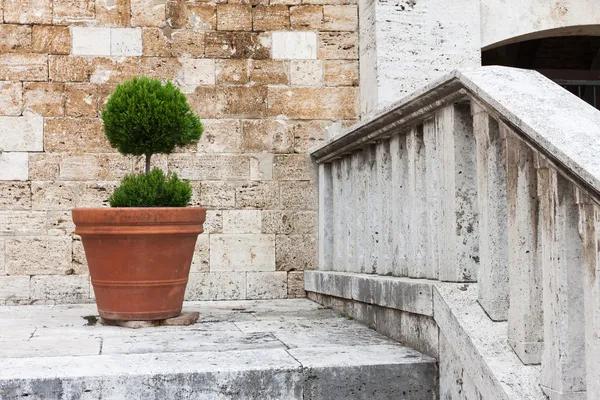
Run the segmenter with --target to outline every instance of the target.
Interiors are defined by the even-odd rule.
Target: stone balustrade
[[[408,97],[383,112],[335,136],[311,151],[319,167],[319,270],[427,279],[432,281],[469,283],[477,282],[479,304],[492,321],[506,321],[506,340],[523,365],[541,364],[540,387],[550,399],[600,399],[600,227],[600,113],[535,72],[496,67],[487,67],[466,72],[455,72]],[[364,298],[368,293],[352,293],[351,299]],[[370,290],[368,285],[357,285],[353,290]]]

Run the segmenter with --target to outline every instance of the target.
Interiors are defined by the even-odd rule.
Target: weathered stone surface
[[[0,300],[19,300],[28,299],[30,296],[30,276],[0,276]],[[0,267],[0,272],[2,270]],[[1,267],[1,261],[0,266]]]
[[[33,82],[23,84],[23,98],[24,106],[23,115],[38,115],[48,117],[63,116],[65,112],[65,87],[63,83],[43,82]]]
[[[26,210],[31,209],[31,182],[4,182],[0,181],[0,208],[7,210]]]
[[[5,266],[6,270],[9,275],[46,275],[55,274],[62,275],[71,273],[71,268],[72,246],[70,237],[46,236],[38,236],[36,237],[13,237],[6,239],[5,246]]]
[[[108,207],[108,199],[114,190],[119,185],[119,181],[113,181],[111,182],[83,182],[78,185],[78,190],[77,207],[86,207],[93,208]]]
[[[43,122],[43,118],[39,116],[26,116],[22,117],[0,116],[0,142],[4,151],[10,152],[13,151],[43,151],[43,139],[44,133]]]
[[[301,271],[314,269],[316,265],[317,243],[315,235],[276,235],[275,251],[276,255],[276,269],[279,271]]]
[[[31,236],[44,235],[46,232],[46,216],[44,212],[14,211],[0,211],[0,235],[17,236],[22,235]]]
[[[203,57],[205,50],[205,33],[191,30],[179,30],[171,33],[172,47],[172,55],[176,57]],[[214,69],[213,74],[214,76]]]
[[[89,278],[85,276],[68,275],[70,276],[33,276],[31,279],[31,298],[36,299],[50,299],[61,303],[65,303],[81,301],[89,299]]]
[[[343,60],[325,60],[324,65],[324,80],[326,86],[359,86],[359,74],[358,63],[357,61]]]
[[[0,180],[7,180],[24,181],[28,180],[28,153],[24,152],[3,152],[0,156]]]
[[[205,57],[210,58],[258,59],[266,59],[270,58],[271,44],[271,37],[265,33],[264,34],[245,32],[207,32],[205,39]]]
[[[21,53],[7,53],[5,54],[0,54],[0,80],[27,81],[46,81],[48,78],[48,56],[43,54]]]
[[[323,62],[320,60],[292,60],[290,63],[290,83],[294,86],[323,86],[323,76],[324,72],[323,67]]]
[[[31,26],[23,25],[0,25],[0,37],[4,38],[0,44],[0,52],[4,53],[11,52],[25,52],[31,49],[32,45],[32,39]]]
[[[290,209],[313,210],[317,209],[317,200],[316,185],[314,182],[304,181],[286,181],[280,183],[281,206],[286,209]]]
[[[262,218],[261,211],[257,210],[223,210],[223,232],[226,234],[244,234],[261,233]]]
[[[236,188],[236,184],[232,182],[212,181],[206,181],[201,183],[200,205],[212,208],[232,208],[235,206]]]
[[[49,69],[49,77],[51,81],[62,82],[83,82],[89,80],[91,73],[91,60],[86,57],[81,57],[61,55],[50,56],[48,61]]]
[[[4,0],[4,5],[3,9],[4,13],[4,23],[30,24],[52,24],[52,9],[53,7],[52,0]]]
[[[292,131],[294,136],[294,153],[307,153],[309,149],[323,141],[328,132],[333,132],[341,130],[342,124],[338,122],[327,121],[323,120],[315,120],[311,121],[296,121],[290,122]]]
[[[95,11],[96,15],[95,18],[99,26],[122,27],[129,26],[131,14],[130,0],[96,0],[95,5],[96,3]]]
[[[323,7],[316,5],[303,5],[291,7],[290,12],[291,27],[295,30],[321,30],[323,23]]]
[[[263,153],[256,153],[252,154],[250,165],[250,179],[255,181],[268,180],[272,180],[273,164],[273,159],[274,155],[270,153]]]
[[[52,10],[53,12],[53,24],[58,25],[69,25],[93,23],[95,18],[95,0],[80,0],[76,1],[70,0],[53,0]]]
[[[271,210],[264,210],[262,213],[262,233],[289,234],[316,234],[317,230],[318,221],[316,212],[312,211],[293,211]]]
[[[154,28],[142,28],[142,37],[143,55],[148,56],[169,57],[171,54],[171,39],[165,35],[162,29],[153,27]]]
[[[71,117],[96,117],[98,113],[98,94],[96,85],[84,83],[69,83],[65,85],[65,115]]]
[[[238,234],[212,234],[210,237],[210,250],[211,272],[222,271],[275,271],[275,239],[274,235],[255,234],[250,235]]]
[[[201,31],[207,31],[216,30],[216,6],[211,4],[197,4],[191,5],[191,4],[187,6],[187,12],[188,20],[186,28]]]
[[[142,35],[142,28],[111,28],[110,33],[110,56],[141,56],[143,52]]]
[[[357,30],[358,26],[358,7],[354,5],[341,6],[325,5],[323,8],[323,30],[334,31],[349,31],[353,32]]]
[[[217,60],[216,67],[216,80],[217,84],[227,83],[238,84],[244,84],[249,82],[249,68],[250,60]]]
[[[69,54],[71,51],[71,36],[69,28],[65,26],[35,25],[32,28],[32,51],[37,53],[60,54]]]
[[[273,32],[272,37],[272,57],[275,59],[317,59],[317,36],[315,32]]]
[[[29,179],[34,180],[53,180],[58,179],[59,173],[60,155],[56,154],[42,153],[29,153]]]
[[[21,115],[23,107],[22,94],[22,82],[7,82],[0,82],[0,115],[4,115],[17,116]]]
[[[74,182],[57,182],[35,181],[31,183],[31,195],[32,209],[37,210],[63,210],[70,209],[76,206],[77,192],[77,184]]]
[[[72,216],[71,211],[47,211],[46,222],[47,235],[58,236],[72,235],[74,231],[75,226],[72,220]]]
[[[140,26],[149,26],[164,27],[166,24],[166,0],[160,0],[156,1],[152,0],[130,0],[131,6],[131,25],[135,27]]]
[[[288,84],[289,78],[288,68],[285,61],[275,60],[254,60],[252,63],[252,68],[250,72],[250,78],[251,82],[260,85],[277,85]]]
[[[161,325],[166,326],[188,326],[195,323],[199,320],[200,314],[199,312],[190,312],[184,313],[176,317],[166,319],[161,321]]]
[[[85,275],[89,274],[87,262],[83,245],[80,236],[74,236],[72,242],[72,260],[70,274]]]
[[[78,56],[111,56],[111,28],[81,27],[71,27],[72,39],[72,54]]]
[[[116,154],[86,154],[82,155],[64,155],[60,161],[60,168],[59,180],[72,181],[99,180],[103,181],[118,180],[122,179],[125,175],[132,172],[132,158]]]
[[[293,119],[324,119],[347,118],[356,118],[358,115],[358,92],[356,88],[343,87],[335,88],[292,88],[270,87],[268,95],[269,97],[269,116],[285,115]]]
[[[253,24],[252,29],[255,31],[270,31],[285,30],[289,29],[290,25],[289,8],[286,6],[275,5],[267,6],[258,5],[252,9],[253,17]]]
[[[274,159],[274,180],[316,180],[316,169],[312,161],[309,156],[302,154],[296,155],[276,155]]]
[[[210,262],[209,255],[209,235],[205,233],[206,234],[200,234],[197,239],[193,258],[190,272],[195,273],[202,273],[209,272],[210,268],[209,267]]]
[[[207,213],[206,220],[204,224],[204,228],[205,232],[210,234],[217,233],[222,233],[223,229],[223,224],[222,211],[218,210],[208,210]]]
[[[212,272],[210,273],[196,273],[190,274],[188,284],[186,290],[186,299],[191,300],[221,300],[242,299],[246,299],[246,274],[242,274],[233,272]]]
[[[217,30],[228,31],[252,31],[252,6],[248,4],[217,4],[216,10],[217,18]]]
[[[98,84],[114,83],[118,83],[136,76],[143,75],[162,80],[171,80],[181,68],[181,62],[174,58],[148,57],[140,57],[128,58],[122,57],[120,58],[95,58],[92,60],[90,82]]]
[[[304,289],[304,273],[301,271],[292,271],[287,273],[287,280],[288,298],[301,298],[306,297],[306,293]]]
[[[186,6],[185,1],[179,0],[166,0],[166,17],[167,25],[172,28],[181,28],[185,26],[186,22]]]
[[[205,130],[201,140],[198,142],[197,151],[201,153],[236,153],[244,150],[242,139],[242,131],[239,120],[220,119],[216,120],[208,119],[204,119],[203,122]]]
[[[73,152],[77,153],[90,152],[114,152],[105,136],[102,121],[98,118],[49,118],[45,120],[44,133],[44,150],[54,152]]]
[[[293,148],[294,139],[292,131],[285,120],[246,120],[242,122],[243,140],[243,147],[245,151],[254,152],[285,153],[290,153]]]
[[[203,154],[199,155],[189,154],[171,154],[168,159],[168,168],[173,171],[177,172],[182,178],[196,180],[240,180],[247,179],[250,173],[249,162],[249,157],[245,155],[213,154]]]
[[[318,40],[318,59],[347,59],[349,60],[358,59],[358,36],[356,33],[348,32],[320,32]]]
[[[236,186],[236,207],[251,208],[275,208],[279,206],[279,187],[278,182],[266,181],[255,182],[241,183]]]
[[[174,79],[175,84],[179,86],[184,93],[193,93],[196,88],[201,85],[214,85],[215,81],[215,60],[182,58],[181,61],[182,67],[177,73]]]
[[[267,87],[254,87],[236,86],[234,87],[226,87],[222,89],[225,100],[223,112],[227,117],[236,118],[261,118],[267,115]]]
[[[136,329],[151,328],[160,326],[160,320],[144,321],[128,321],[110,320],[100,317],[99,321],[101,325],[110,326],[115,326],[123,328]]]
[[[246,276],[247,282],[247,299],[270,299],[287,298],[287,273],[283,272],[248,272]]]

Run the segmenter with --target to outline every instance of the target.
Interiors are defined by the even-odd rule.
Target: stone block
[[[148,28],[142,28],[142,52],[144,56],[150,56],[167,57],[171,56],[171,39],[165,35],[162,29],[153,27]]]
[[[48,56],[44,54],[20,53],[6,53],[4,54],[0,54],[0,80],[25,81],[46,81],[48,78]]]
[[[84,82],[89,80],[91,73],[91,60],[87,57],[81,57],[61,55],[54,56],[49,56],[48,64],[49,66],[49,77],[51,81],[60,82]]]
[[[288,30],[290,26],[289,8],[284,5],[273,5],[269,6],[259,5],[252,9],[253,19],[253,24],[252,29],[255,31],[269,31]]]
[[[197,151],[201,153],[237,153],[243,151],[242,142],[242,131],[239,120],[219,119],[203,119],[204,129],[204,133],[197,146]]]
[[[287,272],[248,272],[246,276],[247,284],[247,299],[257,300],[278,299],[287,298]]]
[[[323,86],[323,78],[324,72],[322,60],[292,60],[290,63],[290,82],[292,86]]]
[[[20,117],[0,116],[0,142],[4,151],[8,152],[19,151],[43,151],[43,139],[44,133],[43,118],[39,116],[26,116]]]
[[[218,210],[207,210],[206,220],[204,226],[205,233],[213,234],[214,233],[223,233],[223,224],[222,211]]]
[[[72,54],[78,56],[111,56],[111,28],[83,27],[71,27],[72,41]]]
[[[272,210],[262,210],[262,233],[285,234],[311,234],[313,235],[317,233],[317,215],[315,211],[294,211]]]
[[[6,81],[4,82],[0,82],[0,115],[20,116],[23,108],[22,93],[23,90],[21,82],[10,82]]]
[[[79,276],[75,275],[59,276],[33,276],[31,279],[31,299],[54,300],[60,303],[75,303],[79,301],[83,301],[89,299],[90,282],[88,276]]]
[[[191,4],[187,6],[187,16],[188,20],[186,28],[198,31],[215,31],[217,26],[216,21],[216,6],[211,4],[197,4],[191,5]]]
[[[339,122],[320,120],[314,120],[312,121],[297,121],[289,122],[291,125],[291,129],[294,136],[294,153],[307,153],[310,148],[315,146],[322,142],[328,132],[339,131],[343,125]]]
[[[354,60],[358,59],[358,34],[354,32],[320,32],[318,40],[318,59],[337,59]]]
[[[294,139],[292,131],[285,120],[246,120],[242,122],[243,142],[243,149],[248,152],[288,153],[292,153]]]
[[[255,234],[212,234],[210,237],[210,264],[211,272],[222,271],[275,271],[275,239],[274,235]]]
[[[201,182],[200,199],[200,205],[205,207],[214,208],[233,208],[235,204],[236,184],[232,182],[214,181]]]
[[[190,154],[171,154],[168,159],[168,169],[177,172],[183,179],[198,180],[243,180],[249,178],[250,169],[249,164],[250,164],[249,157],[245,155],[215,154],[204,154],[200,155]]]
[[[260,234],[262,230],[262,218],[261,211],[257,210],[223,210],[223,232],[226,234],[251,234],[256,233]]]
[[[269,4],[274,5],[294,5],[301,4],[302,0],[270,0],[269,3]]]
[[[316,168],[309,155],[301,154],[287,154],[283,155],[276,155],[274,159],[274,180],[316,180]]]
[[[232,86],[219,89],[222,91],[224,100],[223,109],[224,116],[231,118],[262,118],[266,116],[267,112],[267,88],[259,86]]]
[[[53,0],[53,25],[74,25],[91,24],[95,22],[95,0]]]
[[[135,27],[142,26],[147,26],[164,27],[166,24],[166,0],[130,0],[131,10],[131,26]]]
[[[186,6],[185,1],[179,0],[166,0],[166,19],[167,25],[171,28],[181,28],[185,26],[186,22]]]
[[[266,153],[247,153],[252,156],[250,164],[250,179],[259,181],[264,180],[272,180],[273,166],[273,161],[274,155],[270,153]]]
[[[438,359],[439,355],[438,353],[439,345],[438,339],[439,337],[439,330],[433,318],[431,317],[407,312],[403,312],[401,316],[400,333],[400,340],[403,344],[431,357]]]
[[[32,28],[32,51],[37,53],[58,54],[66,55],[71,53],[71,35],[69,27],[63,26],[39,25],[34,25]]]
[[[205,57],[210,58],[256,59],[269,59],[271,55],[271,38],[270,34],[264,33],[242,32],[207,32],[205,39]]]
[[[217,86],[198,86],[193,93],[186,93],[189,106],[202,118],[205,119],[218,118],[222,117],[222,92],[217,93]]]
[[[210,258],[209,251],[209,234],[204,233],[198,236],[196,243],[193,257],[190,272],[193,273],[205,273],[209,272],[209,262]]]
[[[69,83],[65,85],[65,115],[71,117],[96,117],[98,114],[98,93],[96,85],[85,83]]]
[[[272,32],[272,59],[317,59],[317,34],[314,32]]]
[[[126,27],[130,25],[131,11],[130,0],[96,0],[95,3],[96,21],[99,26],[116,27]]]
[[[65,112],[65,86],[63,83],[49,82],[33,82],[29,83],[24,83],[23,88],[24,115],[39,115],[45,117],[54,117],[63,116]]]
[[[357,61],[345,60],[324,60],[324,81],[326,86],[359,86],[359,67]]]
[[[0,276],[0,300],[3,301],[22,300],[30,298],[30,276]]]
[[[281,205],[283,209],[306,210],[317,210],[317,190],[316,183],[308,181],[286,181],[280,183],[280,195]]]
[[[190,274],[185,296],[186,300],[233,300],[246,298],[246,274],[233,272],[212,272],[210,273],[196,273]]]
[[[292,272],[288,272],[287,277],[287,287],[288,293],[287,298],[302,298],[306,297],[306,293],[304,289],[304,272],[300,271],[294,271]]]
[[[60,163],[58,179],[68,181],[75,181],[98,180],[103,181],[120,180],[127,174],[133,172],[132,163],[132,158],[116,154],[85,154],[83,155],[65,155],[61,157]]]
[[[250,73],[250,81],[255,84],[262,85],[287,85],[289,81],[289,75],[287,66],[285,61],[277,60],[254,60],[252,63],[252,67]]]
[[[316,258],[317,252],[317,243],[315,235],[276,235],[275,251],[276,259],[276,269],[280,271],[302,271],[315,268],[317,262]]]
[[[91,63],[90,69],[91,73],[89,79],[91,83],[102,84],[108,84],[118,83],[136,76],[146,75],[152,78],[163,80],[171,80],[181,68],[181,62],[175,58],[147,57],[137,57],[127,58],[123,57],[121,58],[94,58]]]
[[[256,182],[239,183],[236,187],[236,207],[247,208],[255,208],[259,209],[278,208],[280,203],[279,198],[279,186],[278,182],[268,181],[254,181]]]
[[[5,236],[17,236],[21,235],[32,236],[42,235],[46,234],[46,216],[45,212],[25,211],[0,211],[0,235]]]
[[[292,29],[297,30],[313,30],[317,31],[322,29],[323,23],[323,7],[319,5],[303,5],[299,6],[295,6],[290,8],[290,20]]]
[[[35,181],[31,183],[31,195],[32,209],[37,210],[65,210],[70,209],[76,206],[77,194],[77,184],[74,182]]]
[[[72,220],[72,216],[71,211],[48,211],[46,217],[46,224],[47,234],[53,236],[68,236],[72,235],[75,229],[75,226]]]
[[[216,84],[244,84],[249,82],[249,68],[250,60],[231,60],[226,59],[222,60],[217,60],[216,65]]]
[[[358,25],[358,6],[354,5],[325,5],[323,8],[323,23],[322,30],[331,31],[348,31],[353,32],[357,31]]]
[[[78,186],[78,196],[76,204],[77,207],[88,207],[92,208],[109,207],[108,199],[114,190],[120,183],[116,181],[111,182],[92,182],[80,183]]]
[[[38,153],[29,153],[29,180],[57,180],[59,175],[60,154]]]
[[[4,152],[0,154],[0,181],[24,181],[28,180],[28,153],[24,152]]]
[[[326,88],[295,88],[269,87],[268,97],[269,99],[269,115],[275,117],[281,115],[285,115],[292,119],[345,119],[356,118],[358,115],[358,92],[357,88],[346,87]]]
[[[110,56],[142,56],[143,52],[142,35],[142,28],[111,28],[110,33]]]
[[[0,208],[4,210],[26,210],[31,209],[31,182],[4,182],[0,181]]]
[[[104,134],[103,124],[99,118],[49,118],[45,120],[44,133],[44,150],[51,152],[70,152],[74,153],[93,152],[116,152],[110,145]]]
[[[191,30],[179,30],[171,33],[172,47],[172,55],[175,57],[202,57],[205,52],[205,33]],[[214,65],[214,60],[203,60],[206,61],[213,61],[213,67]]]
[[[2,41],[0,43],[0,52],[4,53],[13,52],[25,52],[30,50],[32,46],[32,30],[30,26],[24,25],[0,25],[0,37],[2,37]]]
[[[68,274],[84,275],[88,275],[89,273],[87,262],[83,245],[80,236],[76,236],[72,238],[72,259],[71,265],[72,267]]]
[[[52,24],[53,2],[52,0],[4,0],[4,23],[31,24],[44,24],[48,25]]]
[[[71,268],[72,250],[71,237],[47,236],[37,236],[35,237],[15,237],[7,238],[5,242],[5,264],[6,272],[10,275],[47,275],[56,274],[60,275],[70,273]]]
[[[248,31],[252,30],[252,6],[249,4],[217,4],[216,8],[217,22],[217,30],[226,31]]]
[[[203,85],[215,85],[215,60],[209,59],[200,59],[184,58],[181,59],[182,67],[177,73],[174,79],[174,83],[181,88],[184,93],[193,93],[196,87]]]

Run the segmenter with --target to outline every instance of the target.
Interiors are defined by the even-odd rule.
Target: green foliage
[[[104,125],[106,135],[112,147],[126,155],[146,155],[148,162],[151,155],[159,153],[169,154],[177,147],[181,147],[197,142],[203,133],[203,126],[199,118],[191,109],[184,94],[170,82],[163,85],[161,81],[144,77],[138,77],[118,85],[110,97],[104,110],[101,115]]]
[[[122,181],[120,186],[116,188],[109,201],[111,207],[184,207],[189,203],[192,193],[192,188],[188,181],[182,180],[178,178],[177,174],[171,173],[165,175],[161,169],[155,168],[147,174],[129,174]]]

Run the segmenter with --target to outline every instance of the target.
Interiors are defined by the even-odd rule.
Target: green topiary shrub
[[[189,203],[192,193],[192,189],[189,183],[178,178],[177,174],[173,173],[165,174],[161,169],[155,168],[146,174],[129,174],[122,181],[120,186],[116,189],[108,200],[111,207],[184,207]]]
[[[200,119],[191,109],[184,94],[170,82],[164,84],[159,80],[142,77],[138,77],[118,85],[109,98],[106,106],[101,115],[104,125],[105,133],[112,147],[118,150],[123,155],[145,156],[145,175],[130,175],[126,176],[109,200],[111,207],[138,207],[185,206],[190,199],[192,189],[188,182],[180,180],[175,173],[166,175],[159,170],[150,171],[152,154],[171,154],[175,148],[195,143],[199,140],[203,132],[203,126]]]

